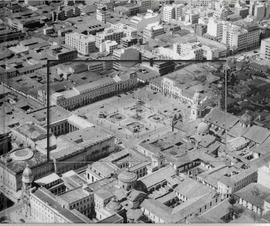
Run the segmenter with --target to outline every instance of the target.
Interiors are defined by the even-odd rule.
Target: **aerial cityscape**
[[[270,223],[270,15],[270,0],[265,0],[1,0],[0,6],[0,223],[102,223],[169,223],[195,224],[222,223]]]

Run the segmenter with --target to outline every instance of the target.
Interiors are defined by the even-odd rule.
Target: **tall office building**
[[[242,50],[246,50],[258,47],[260,44],[260,30],[258,26],[257,25],[253,25],[253,26],[247,24],[245,25],[227,24],[229,25],[224,26],[223,33],[222,43],[226,44],[231,50],[236,50],[240,51]]]

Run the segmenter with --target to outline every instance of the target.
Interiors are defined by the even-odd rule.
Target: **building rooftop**
[[[85,91],[92,90],[99,88],[101,86],[105,86],[110,85],[116,82],[112,79],[113,78],[107,77],[105,78],[101,78],[101,79],[90,83],[75,87],[74,89],[79,93],[84,93]]]
[[[142,178],[138,179],[147,187],[145,188],[149,188],[162,181],[164,181],[173,176],[177,174],[176,173],[174,169],[172,167],[168,166],[168,167],[163,168],[157,171],[152,173],[152,174],[147,175]]]
[[[65,136],[65,138],[75,143],[76,143],[80,146],[84,146],[93,145],[102,141],[113,138],[114,136],[108,133],[103,130],[99,129],[95,127],[86,127],[88,128],[81,129],[77,131],[70,133]]]
[[[56,196],[44,188],[40,188],[33,192],[32,195],[40,200],[44,203],[48,203],[46,204],[51,208],[52,208],[67,220],[68,222],[73,223],[91,223],[91,221],[89,220],[85,221],[85,218],[83,219],[75,214],[74,212],[64,208],[56,201]]]
[[[262,144],[270,135],[270,131],[267,129],[259,126],[253,125],[243,136],[248,139],[252,141],[253,141],[258,144]]]
[[[89,196],[89,193],[85,191],[82,187],[78,187],[80,188],[76,188],[68,191],[58,196],[62,199],[69,204],[71,204],[78,201],[79,200],[85,198]]]
[[[212,191],[213,190],[209,187],[198,182],[194,180],[189,178],[185,178],[184,180],[180,182],[176,188],[174,190],[180,194],[181,194],[189,199],[191,199],[208,193]]]
[[[270,197],[270,189],[263,186],[263,185],[255,183],[252,183],[248,185],[235,193],[236,196],[241,198],[246,201],[258,207],[263,209],[264,207],[264,200]]]
[[[8,169],[16,174],[18,174],[22,173],[25,168],[25,165],[28,164],[31,169],[33,169],[38,166],[42,164],[46,164],[47,160],[47,156],[34,149],[22,149],[25,151],[19,150],[14,152],[10,152],[1,156],[0,163],[1,164],[3,168],[7,168]],[[24,161],[19,160],[22,158],[26,158],[25,159]],[[18,156],[20,159],[16,160]]]
[[[204,118],[206,121],[217,126],[228,130],[232,128],[239,120],[239,118],[228,113],[224,113],[224,112],[219,110],[215,108],[213,108]],[[227,125],[225,125],[225,122],[227,122]]]
[[[56,181],[60,179],[60,177],[55,173],[53,173],[49,175],[39,179],[35,181],[35,183],[41,186],[43,186],[51,183]]]

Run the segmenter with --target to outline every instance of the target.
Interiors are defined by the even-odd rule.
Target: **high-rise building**
[[[213,37],[214,37],[218,40],[221,40],[223,36],[223,30],[224,22],[220,20],[218,20],[214,18],[209,18],[209,20],[207,30],[207,34],[208,34]]]
[[[94,36],[90,35],[83,35],[75,32],[73,33],[69,33],[65,34],[65,44],[69,46],[74,47],[80,54],[87,55],[95,51],[95,40]]]
[[[167,22],[170,22],[170,20],[175,19],[175,7],[172,5],[166,5],[163,9],[163,20]]]
[[[265,59],[270,61],[270,38],[263,40],[261,42],[260,54],[260,58]]]
[[[163,20],[167,22],[171,22],[169,21],[173,19],[175,20],[179,20],[183,15],[183,9],[184,5],[182,4],[174,4],[170,5],[166,5],[163,9]]]

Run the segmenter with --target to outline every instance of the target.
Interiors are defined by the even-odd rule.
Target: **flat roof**
[[[53,173],[49,175],[39,179],[34,182],[38,184],[41,186],[51,183],[60,179],[60,177],[55,173]]]
[[[68,191],[58,196],[61,198],[65,201],[70,204],[84,198],[88,197],[90,195],[87,192],[86,193],[82,187],[78,187],[80,188],[76,188]]]

